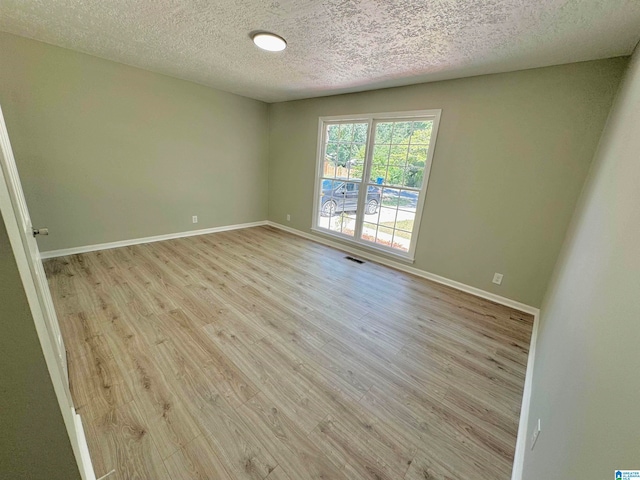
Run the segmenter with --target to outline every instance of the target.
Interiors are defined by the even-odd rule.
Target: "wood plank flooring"
[[[108,479],[252,479],[256,480],[353,479],[510,479],[532,322],[531,316],[371,262],[360,265],[347,260],[341,252],[267,226],[57,258],[46,261],[45,267],[68,352],[71,389],[78,412],[82,415],[97,477],[116,470]]]

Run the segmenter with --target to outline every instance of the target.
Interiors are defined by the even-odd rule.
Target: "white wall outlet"
[[[541,419],[538,419],[533,434],[532,432],[531,441],[531,450],[535,449],[534,448],[540,433],[541,429]]]
[[[501,285],[503,278],[503,274],[497,273],[495,273],[492,281],[494,284]]]
[[[288,214],[286,216],[287,221],[290,221],[291,220],[291,216],[292,215]]]
[[[192,223],[196,224],[197,222],[198,224],[198,216],[194,216],[196,215],[192,216]]]

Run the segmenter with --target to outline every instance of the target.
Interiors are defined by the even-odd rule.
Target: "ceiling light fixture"
[[[281,51],[285,49],[287,45],[286,41],[281,37],[275,34],[266,32],[262,32],[256,34],[252,36],[253,42],[260,48],[264,50],[275,52]]]

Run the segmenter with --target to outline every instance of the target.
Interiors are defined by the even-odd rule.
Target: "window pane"
[[[366,198],[364,215],[367,222],[377,223],[380,211],[380,207],[382,198],[382,188],[375,186],[368,186],[367,198]]]
[[[392,245],[393,233],[393,229],[387,227],[379,226],[376,239],[376,243],[386,246],[391,247]]]
[[[419,122],[413,122],[413,130],[411,138],[411,144],[413,145],[420,144],[425,145],[429,145],[432,129],[433,121],[421,121]]]
[[[385,181],[386,176],[387,168],[386,166],[380,166],[372,165],[370,182],[379,185],[383,185]]]
[[[407,161],[408,147],[404,145],[392,145],[390,150],[389,165],[396,165],[404,167]]]
[[[412,122],[395,122],[393,129],[392,143],[398,145],[398,144],[405,145],[409,143],[409,139],[411,135],[412,129]]]
[[[349,143],[353,141],[353,133],[354,125],[352,124],[342,124],[340,125],[339,136],[339,141],[342,142],[349,142]]]
[[[339,191],[341,186],[343,185],[343,182],[339,180],[324,179],[322,183],[322,187],[323,193],[331,197],[335,191]]]
[[[409,165],[405,171],[405,175],[403,185],[404,186],[412,188],[420,189],[422,186],[424,175],[424,165]]]
[[[354,159],[353,163],[350,164],[349,169],[349,173],[348,178],[351,180],[360,180],[362,179],[364,164],[356,161]]]
[[[393,244],[393,248],[395,248],[407,252],[409,251],[412,233],[396,230],[394,234]]]
[[[393,228],[395,224],[397,210],[395,209],[385,207],[381,207],[380,210],[378,224],[388,227]]]
[[[398,205],[398,201],[400,193],[400,190],[396,189],[388,188],[384,188],[382,194],[382,205],[387,207],[396,208]]]
[[[403,190],[399,192],[398,205],[399,209],[415,212],[417,208],[419,197],[419,192],[407,190]]]
[[[345,182],[337,180],[326,179],[322,179],[321,184],[321,197],[319,203],[319,207],[318,226],[353,236],[355,229],[355,225],[359,186],[359,182]]]
[[[368,223],[366,221],[363,225],[362,235],[361,238],[368,241],[373,242],[375,242],[377,231],[377,225],[372,223]]]
[[[357,144],[351,144],[350,159],[347,165],[349,170],[348,175],[348,179],[356,179],[361,180],[363,175],[365,156],[365,147]]]
[[[367,123],[358,123],[360,124],[355,124],[354,129],[354,142],[362,144],[366,144],[367,141],[368,125]]]
[[[321,188],[319,206],[319,227],[328,228],[330,223],[328,219],[336,214],[338,209],[338,202],[344,183],[340,181],[336,181],[328,179],[321,179]],[[322,219],[327,219],[326,221]]]
[[[329,217],[321,217],[319,225],[332,231],[346,235],[353,236],[355,231],[355,225],[356,219],[355,214],[349,214],[345,212],[341,212]]]
[[[375,145],[374,147],[370,179],[371,183],[373,183],[382,185],[385,181],[390,150],[390,145]]]
[[[338,145],[339,144],[331,142],[326,144],[325,151],[323,174],[326,177],[335,177],[336,173]]]
[[[336,174],[336,166],[335,164],[329,157],[325,156],[325,160],[323,166],[323,170],[322,174],[324,177],[335,178]]]
[[[375,136],[375,140],[376,144],[387,144],[391,143],[392,132],[394,124],[393,122],[384,122],[376,124]]]
[[[339,125],[328,125],[327,128],[327,141],[330,142],[337,142],[339,137],[338,133],[339,131]]]
[[[359,163],[363,165],[365,160],[366,152],[366,144],[352,144],[351,155],[351,160]]]
[[[364,167],[368,127],[368,123],[348,123],[346,124],[331,124],[326,126],[326,136],[325,155],[323,171],[323,176],[344,179],[356,179],[361,180]]]
[[[354,236],[355,232],[356,222],[356,216],[355,212],[347,213],[349,212],[345,212],[341,215],[342,227],[342,233],[350,236]]]
[[[407,169],[405,173],[405,179],[403,185],[405,186],[419,189],[422,185],[424,176],[424,171],[426,163],[428,150],[428,146],[424,145],[412,145],[409,150],[407,161]]]
[[[407,162],[410,164],[422,163],[424,166],[424,162],[426,162],[428,149],[428,145],[411,145],[407,158]]]
[[[389,160],[390,149],[390,145],[377,145],[377,143],[374,147],[373,158],[373,165],[387,165]]]
[[[345,184],[344,190],[340,193],[341,197],[338,202],[339,210],[347,212],[355,212],[357,209],[359,190],[359,183],[350,182]]]
[[[403,186],[403,184],[405,173],[405,169],[406,168],[394,165],[389,165],[387,170],[385,180],[383,184],[393,186]]]
[[[396,221],[396,215],[397,211],[389,209],[382,208],[380,213],[379,226],[379,232],[381,228],[383,232],[392,232],[394,228]],[[391,238],[387,239],[391,241]],[[391,243],[388,245],[391,246]]]
[[[343,213],[340,214],[333,217],[333,223],[331,229],[336,231],[340,233],[349,234],[349,230],[348,225],[349,220],[347,216]]]
[[[415,211],[410,211],[398,210],[396,218],[395,226],[396,230],[406,232],[404,233],[409,233],[413,232],[413,228],[415,219]]]
[[[338,147],[337,162],[338,166],[342,168],[343,172],[338,176],[347,176],[346,170],[348,163],[350,159],[350,154],[351,144],[345,144],[341,143]]]

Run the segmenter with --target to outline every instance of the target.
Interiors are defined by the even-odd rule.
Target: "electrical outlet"
[[[291,220],[291,215],[289,214],[286,215],[286,220],[289,221]]]
[[[494,284],[501,285],[503,278],[503,274],[497,273],[495,273],[492,281]]]
[[[196,224],[197,222],[198,224],[198,216],[194,216],[196,215],[192,216],[192,223]]]
[[[535,429],[531,437],[531,450],[533,450],[537,441],[538,438],[541,431],[541,419],[538,419],[536,424]]]

